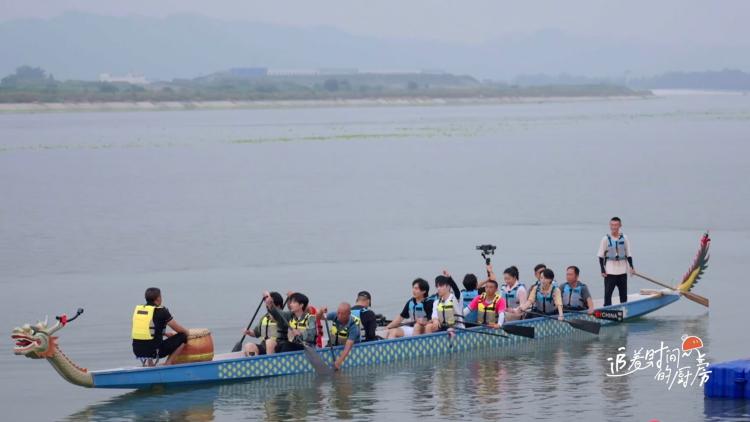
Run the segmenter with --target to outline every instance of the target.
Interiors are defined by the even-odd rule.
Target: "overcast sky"
[[[299,1],[211,0],[129,0],[121,2],[95,0],[0,0],[0,21],[22,18],[48,18],[72,10],[108,15],[122,16],[134,14],[157,17],[181,13],[192,13],[216,18],[299,26],[332,26],[354,34],[390,38],[406,38],[476,44],[543,29],[560,29],[568,33],[585,37],[602,37],[614,40],[665,43],[700,43],[706,45],[744,45],[750,37],[750,1],[740,0],[705,1],[690,0],[624,1],[586,0],[519,1],[481,0],[471,1],[401,0],[354,1],[307,0]]]

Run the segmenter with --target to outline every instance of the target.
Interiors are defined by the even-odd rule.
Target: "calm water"
[[[4,420],[152,420],[325,419],[394,420],[426,416],[440,419],[585,420],[748,420],[750,409],[745,402],[704,400],[700,387],[668,389],[645,372],[618,379],[606,378],[607,360],[620,348],[658,347],[661,340],[676,347],[684,333],[702,336],[710,362],[748,357],[746,271],[750,233],[749,207],[750,95],[688,95],[640,100],[473,106],[243,110],[181,112],[0,115],[0,326],[8,335],[14,326],[84,306],[86,314],[59,333],[62,349],[79,364],[94,369],[133,364],[128,337],[131,311],[149,285],[161,286],[167,306],[184,326],[211,328],[217,350],[231,349],[265,289],[308,291],[314,303],[334,305],[366,287],[373,294],[375,311],[395,316],[410,293],[410,281],[417,276],[432,278],[445,267],[455,274],[484,271],[473,245],[491,242],[499,245],[496,266],[519,265],[527,282],[535,263],[544,262],[561,274],[566,265],[579,265],[595,296],[603,295],[594,253],[612,215],[621,215],[633,245],[637,269],[667,281],[679,279],[695,253],[701,231],[712,229],[712,266],[695,291],[712,299],[711,313],[685,300],[630,324],[605,329],[600,336],[553,340],[507,351],[492,351],[341,372],[333,381],[304,376],[155,392],[85,390],[66,384],[46,363],[13,356],[7,334],[0,341],[0,404]],[[630,280],[631,290],[653,287],[643,280]]]

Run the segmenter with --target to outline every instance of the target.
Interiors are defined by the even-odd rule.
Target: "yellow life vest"
[[[289,322],[290,329],[296,329],[304,332],[308,327],[311,314],[305,312],[304,317],[297,319],[294,315]],[[290,330],[288,333],[288,337],[289,341],[294,341],[294,336]]]
[[[478,303],[478,322],[482,324],[493,324],[497,323],[497,311],[496,307],[501,298],[501,296],[496,292],[493,298],[491,304],[485,306],[486,293],[482,293],[481,297]]]
[[[152,305],[137,305],[134,310],[132,320],[132,325],[131,338],[135,340],[154,340],[154,330],[153,317],[156,307]]]
[[[349,327],[353,324],[357,326],[361,326],[361,322],[359,318],[355,317],[354,315],[350,315],[350,319],[346,326],[339,327],[339,323],[334,323],[330,330],[334,345],[345,344],[348,339],[349,333]]]
[[[278,331],[277,328],[277,323],[269,315],[265,315],[261,320],[260,325],[260,338],[265,339],[273,338],[273,339],[277,338]]]
[[[437,305],[438,319],[441,326],[454,326],[456,322],[454,306],[452,299],[445,302],[441,299],[440,299]]]

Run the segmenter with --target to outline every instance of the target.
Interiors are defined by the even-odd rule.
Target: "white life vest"
[[[443,299],[439,299],[437,305],[437,310],[438,320],[441,327],[453,327],[456,323],[456,313],[457,311],[454,307],[453,295],[450,295],[447,301],[443,301]]]
[[[506,304],[506,308],[518,308],[521,304],[518,297],[518,291],[520,287],[525,287],[523,283],[517,281],[515,285],[512,289],[508,290],[507,285],[503,285],[503,295],[505,299]]]

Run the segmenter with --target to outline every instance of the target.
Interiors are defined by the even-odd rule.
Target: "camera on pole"
[[[486,244],[482,245],[476,246],[476,250],[480,250],[482,256],[485,260],[486,265],[490,265],[491,261],[490,255],[494,255],[494,254],[497,247],[494,245],[489,244]]]

